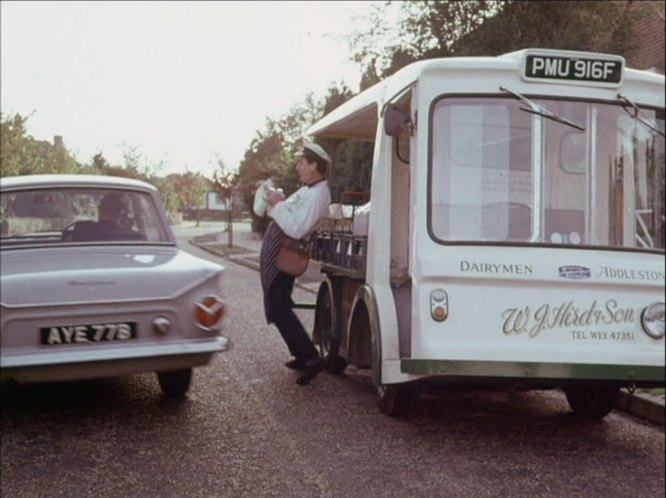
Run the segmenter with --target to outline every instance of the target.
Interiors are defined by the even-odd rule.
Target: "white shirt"
[[[310,187],[306,186],[302,187],[285,200],[278,203],[268,210],[268,216],[274,220],[286,235],[295,239],[301,239],[315,231],[320,222],[328,216],[331,197],[327,180],[323,180]]]

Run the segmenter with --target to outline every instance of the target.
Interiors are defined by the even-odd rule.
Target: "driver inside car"
[[[139,234],[128,226],[125,214],[127,209],[120,193],[108,193],[102,199],[98,207],[98,220],[96,228],[97,235],[99,240],[108,239],[116,240],[125,239],[136,239]]]
[[[104,196],[98,206],[98,221],[88,220],[78,220],[71,224],[63,231],[62,240],[67,242],[72,241],[120,241],[141,240],[141,234],[131,228],[131,223],[128,223],[127,208],[122,194],[115,192],[110,192]]]
[[[118,230],[122,228],[121,222],[124,209],[123,202],[120,194],[114,193],[109,193],[103,197],[98,207],[98,225],[102,228],[114,229]]]

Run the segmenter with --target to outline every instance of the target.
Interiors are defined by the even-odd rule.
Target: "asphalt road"
[[[615,411],[601,422],[578,421],[559,392],[453,391],[426,392],[415,400],[411,414],[403,420],[382,415],[376,407],[370,373],[349,368],[343,378],[322,373],[309,387],[295,385],[296,374],[283,366],[289,355],[276,330],[263,320],[258,273],[183,244],[183,248],[226,265],[224,288],[230,311],[225,331],[234,343],[234,349],[217,357],[209,366],[197,369],[189,395],[183,402],[163,399],[153,374],[80,382],[3,387],[0,426],[0,490],[3,498],[64,496],[71,497],[383,497],[663,497],[665,485],[664,428]],[[294,300],[309,301],[313,295],[298,288]],[[313,316],[309,310],[300,313],[308,328]]]

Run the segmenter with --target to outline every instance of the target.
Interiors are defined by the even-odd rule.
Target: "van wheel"
[[[600,388],[571,386],[563,389],[569,404],[574,413],[579,416],[594,419],[601,419],[607,415],[613,410],[619,395],[619,388],[615,387],[605,388]]]
[[[333,339],[333,332],[335,325],[335,318],[333,314],[333,303],[329,292],[326,288],[321,295],[317,305],[315,325],[318,329],[319,344],[320,354],[326,361],[325,369],[330,373],[337,375],[341,375],[346,368],[347,362],[343,357],[339,356],[339,339]]]
[[[191,382],[192,374],[192,368],[186,368],[177,370],[157,372],[158,381],[162,391],[165,396],[171,398],[184,396],[188,390]]]
[[[410,408],[415,393],[413,388],[404,386],[390,385],[380,385],[376,387],[378,396],[378,406],[383,413],[392,416],[397,417],[406,415]]]

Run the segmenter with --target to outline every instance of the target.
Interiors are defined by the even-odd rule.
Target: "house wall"
[[[206,197],[205,207],[207,210],[226,211],[226,205],[224,201],[219,196],[217,192],[207,192]]]

